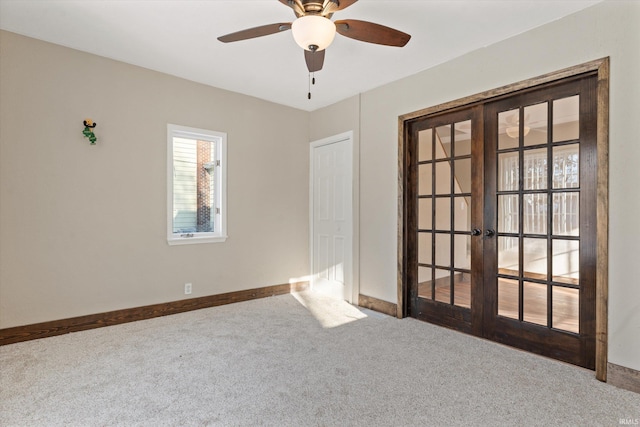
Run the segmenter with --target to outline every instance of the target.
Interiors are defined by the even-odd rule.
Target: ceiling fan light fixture
[[[306,15],[297,19],[293,22],[291,27],[294,39],[299,46],[308,51],[320,51],[326,49],[332,42],[335,36],[336,30],[336,26],[330,19],[317,15]]]
[[[512,138],[517,138],[519,134],[519,127],[517,126],[513,126],[511,127],[507,127],[505,130],[508,136]],[[528,135],[530,131],[530,127],[526,126],[524,126],[524,136]]]

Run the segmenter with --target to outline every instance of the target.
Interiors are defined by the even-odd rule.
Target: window
[[[197,243],[224,242],[226,238],[226,134],[212,131],[168,124],[167,129],[168,151],[168,190],[167,207],[168,213],[167,238],[170,245]]]

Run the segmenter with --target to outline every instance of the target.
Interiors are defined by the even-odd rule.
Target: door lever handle
[[[478,236],[482,234],[481,230],[477,228],[473,228],[475,229],[472,229],[471,234],[473,236]]]
[[[489,229],[485,230],[485,236],[488,237],[493,237],[495,235],[495,231],[492,229]]]

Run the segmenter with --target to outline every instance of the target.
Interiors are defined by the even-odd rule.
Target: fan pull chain
[[[315,85],[316,83],[316,74],[315,72],[313,73],[309,73],[309,91],[307,94],[307,99],[311,99],[311,85]]]
[[[311,85],[315,85],[315,72],[313,73],[309,73],[309,77],[308,94],[308,99],[311,99]]]

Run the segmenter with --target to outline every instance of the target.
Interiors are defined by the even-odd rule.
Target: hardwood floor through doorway
[[[578,333],[578,310],[579,306],[578,293],[574,289],[554,287],[553,296],[553,316],[551,320],[553,328],[575,333]],[[523,293],[523,321],[544,326],[548,325],[547,302],[547,292],[543,285],[536,287],[534,283],[528,284]],[[517,280],[500,279],[498,285],[499,292],[498,307],[500,316],[518,319],[519,307],[519,292]],[[450,303],[450,277],[446,276],[435,280],[435,296],[432,290],[431,281],[420,282],[418,295],[420,298],[431,299],[448,304]],[[470,309],[470,275],[463,273],[453,275],[454,293],[454,305]]]

